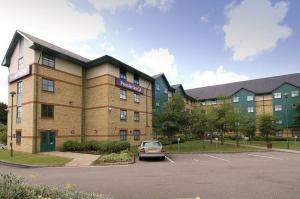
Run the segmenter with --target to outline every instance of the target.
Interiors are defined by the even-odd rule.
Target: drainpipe
[[[38,80],[39,68],[39,64],[43,51],[44,48],[42,47],[38,61],[36,67],[35,76],[34,74],[35,79],[34,86],[34,105],[35,111],[33,116],[34,120],[34,146],[33,153],[37,153],[38,151],[37,147],[38,139],[37,141],[38,135],[38,103],[38,85],[39,81]]]
[[[86,96],[86,69],[84,65],[82,68],[82,103],[81,107],[82,105],[81,111],[82,109],[81,118],[81,143],[84,143],[85,141],[86,122],[85,113],[85,106],[86,102],[85,104]]]
[[[149,128],[148,115],[148,95],[147,97],[149,87],[151,86],[149,85],[153,85],[151,83],[151,80],[148,84],[146,91],[146,130],[148,126]]]

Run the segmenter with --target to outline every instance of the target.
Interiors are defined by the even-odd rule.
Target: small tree
[[[256,125],[254,117],[252,117],[248,115],[245,116],[242,116],[240,122],[241,120],[240,124],[240,128],[239,128],[241,133],[245,136],[249,138],[249,140],[250,142],[255,135],[256,129]]]
[[[277,119],[271,115],[269,114],[264,114],[260,116],[259,115],[258,122],[258,128],[261,133],[261,135],[265,138],[266,142],[267,143],[271,143],[270,136],[275,134],[276,132],[280,130],[280,128],[278,124],[276,123]]]
[[[298,102],[296,106],[295,110],[297,113],[297,114],[294,119],[295,123],[299,124],[300,126],[300,102]]]
[[[6,144],[7,142],[7,126],[3,124],[0,124],[0,143]]]
[[[0,123],[5,124],[6,126],[7,122],[7,104],[6,104],[2,102],[0,102]]]
[[[202,139],[203,143],[203,148],[205,148],[205,133],[208,129],[208,120],[206,112],[201,108],[196,108],[191,112],[190,123],[190,129],[193,134],[198,136]]]

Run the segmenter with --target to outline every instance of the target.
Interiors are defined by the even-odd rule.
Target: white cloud
[[[153,8],[157,8],[162,11],[166,11],[169,10],[173,1],[174,0],[145,0],[144,2],[139,4],[138,9],[139,13],[140,12],[145,8],[148,7]]]
[[[135,7],[139,0],[88,0],[96,9],[100,11],[104,10],[108,10],[114,13],[117,9],[122,8],[130,8]]]
[[[279,40],[283,40],[289,37],[292,32],[291,28],[286,25],[282,24],[288,10],[288,2],[280,1],[273,5],[269,0],[244,0],[239,5],[231,4],[225,8],[225,10],[228,20],[227,24],[223,25],[223,30],[225,33],[225,44],[227,48],[231,48],[234,52],[233,57],[234,60],[244,60],[266,51],[274,49],[276,47]]]
[[[244,75],[229,71],[226,71],[222,65],[221,65],[215,70],[217,71],[208,70],[201,72],[196,72],[193,74],[191,76],[188,87],[191,88],[209,86],[214,85],[227,83],[240,81],[247,80],[250,78],[245,75]]]
[[[90,58],[96,53],[96,49],[91,49],[85,46],[80,45],[76,45],[76,42],[81,43],[88,40],[95,40],[102,33],[106,32],[104,21],[102,16],[98,14],[90,14],[77,11],[74,6],[68,0],[43,0],[43,3],[39,0],[29,0],[25,1],[11,0],[10,1],[0,0],[0,30],[1,34],[0,41],[0,55],[1,63],[15,30],[18,29],[65,48]],[[3,72],[1,68],[0,78],[1,80],[5,79],[4,86],[2,81],[1,84],[1,89],[0,100],[7,102],[7,93],[5,89],[7,85],[7,73]]]
[[[150,51],[144,52],[141,56],[137,54],[134,50],[129,51],[133,56],[135,60],[133,64],[132,65],[144,72],[151,75],[155,75],[161,73],[165,73],[165,74],[170,80],[170,81],[174,83],[178,75],[177,70],[177,66],[175,62],[175,56],[166,48],[160,48],[156,49],[151,49]]]
[[[205,23],[209,23],[209,21],[208,16],[204,15],[200,17],[200,22]]]

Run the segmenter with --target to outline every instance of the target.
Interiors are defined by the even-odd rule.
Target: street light
[[[285,98],[285,111],[286,125],[287,139],[287,149],[291,148],[290,147],[289,142],[289,137],[288,122],[288,107],[287,103],[288,97],[288,93],[285,93],[283,94]]]
[[[17,93],[13,91],[11,93],[10,91],[11,99],[11,118],[10,125],[11,123],[10,136],[10,156],[13,157],[13,146],[12,139],[13,123],[13,101],[14,95]]]

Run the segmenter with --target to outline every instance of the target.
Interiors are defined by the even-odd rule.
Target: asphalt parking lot
[[[23,176],[31,183],[40,183],[61,186],[68,184],[75,185],[77,189],[84,191],[96,192],[112,196],[117,199],[139,199],[141,198],[150,199],[194,198],[199,197],[202,199],[274,199],[300,199],[300,155],[296,154],[280,152],[254,152],[252,153],[233,153],[215,154],[211,153],[203,154],[185,154],[169,155],[165,161],[152,160],[146,161],[137,161],[136,164],[125,166],[86,167],[78,168],[49,168],[27,169],[13,168],[4,166],[0,166],[0,173],[6,173],[11,172],[17,175]]]

